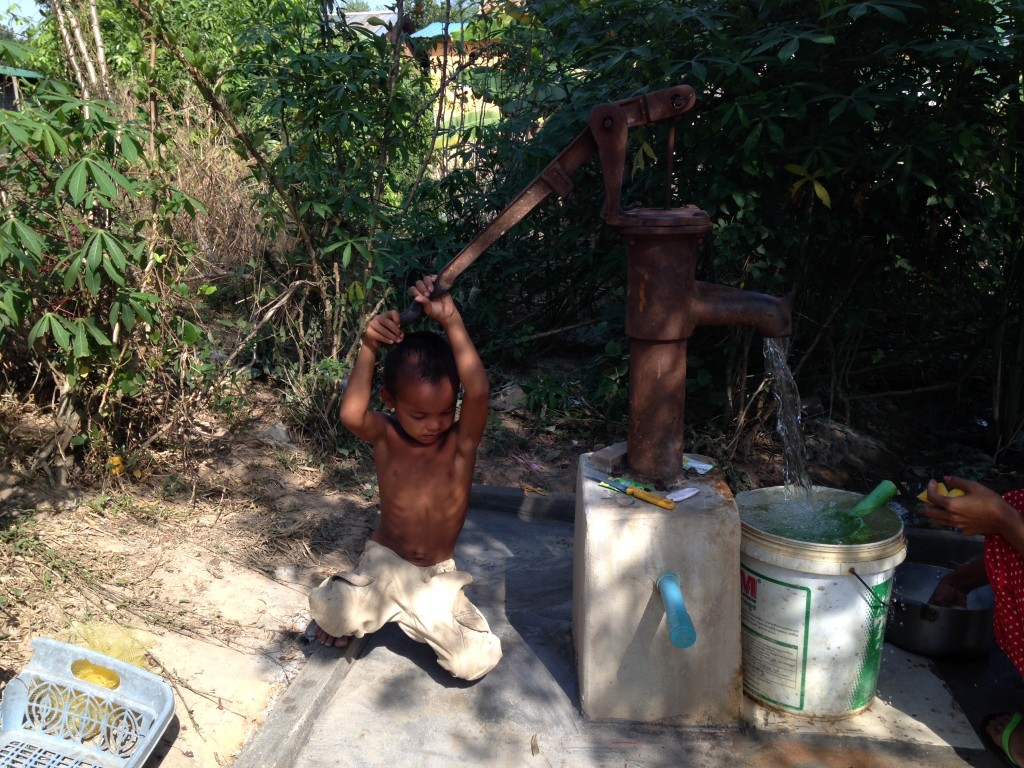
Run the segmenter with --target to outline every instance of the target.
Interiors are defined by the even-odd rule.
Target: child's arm
[[[362,344],[349,377],[340,408],[340,419],[343,425],[356,436],[372,444],[384,434],[385,422],[379,413],[372,412],[369,408],[372,392],[372,383],[378,351],[382,345],[401,342],[403,336],[397,311],[392,310],[372,318],[363,335]]]
[[[480,443],[486,426],[488,415],[489,383],[485,368],[460,315],[457,311],[445,326],[446,332],[454,353],[463,389],[463,398],[459,416],[459,450],[467,454],[475,452]]]
[[[489,383],[486,371],[461,316],[450,295],[446,293],[438,299],[430,299],[436,275],[421,279],[411,291],[415,301],[423,304],[425,314],[438,322],[445,331],[452,349],[463,390],[463,398],[458,425],[459,451],[465,454],[473,454],[479,445],[485,429],[488,414]]]

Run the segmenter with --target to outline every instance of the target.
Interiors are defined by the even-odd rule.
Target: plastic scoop
[[[886,504],[889,500],[895,496],[898,490],[894,483],[888,480],[883,480],[874,489],[851,508],[840,513],[843,519],[844,527],[844,532],[847,537],[857,535],[865,525],[863,517]]]
[[[883,480],[872,491],[859,501],[856,505],[845,513],[852,516],[862,516],[882,506],[895,496],[898,490],[894,483],[888,480]]]

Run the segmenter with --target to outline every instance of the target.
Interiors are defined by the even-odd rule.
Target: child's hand
[[[378,347],[382,345],[389,345],[401,342],[404,336],[400,321],[400,313],[396,310],[391,310],[372,317],[364,333],[364,341]]]
[[[436,284],[437,275],[429,275],[417,281],[415,285],[410,288],[410,293],[415,301],[421,304],[426,315],[442,324],[457,313],[453,299],[448,291],[436,298],[430,298]]]

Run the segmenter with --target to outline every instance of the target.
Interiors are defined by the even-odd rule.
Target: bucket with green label
[[[836,719],[851,716],[866,708],[875,696],[893,575],[907,554],[902,520],[885,506],[863,516],[863,524],[852,531],[844,512],[862,499],[860,494],[816,486],[810,499],[789,499],[783,486],[741,492],[735,496],[741,519],[741,613],[744,692],[770,707],[807,716]]]

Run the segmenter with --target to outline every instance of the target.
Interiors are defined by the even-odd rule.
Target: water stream
[[[786,498],[811,503],[812,487],[806,465],[806,457],[800,421],[801,403],[798,388],[786,361],[785,351],[779,339],[765,338],[763,346],[766,374],[770,377],[772,390],[778,405],[777,430],[781,438],[783,450],[783,480]]]
[[[814,492],[808,473],[800,416],[801,403],[797,386],[786,361],[785,349],[777,339],[765,338],[764,343],[765,369],[778,405],[777,430],[782,441],[783,457],[783,485],[781,489],[761,489],[741,504],[741,515],[744,521],[765,532],[806,542],[829,544],[858,544],[887,538],[897,534],[900,527],[899,518],[884,508],[862,518],[852,517],[845,512],[859,499],[859,495],[836,489],[820,489]]]

